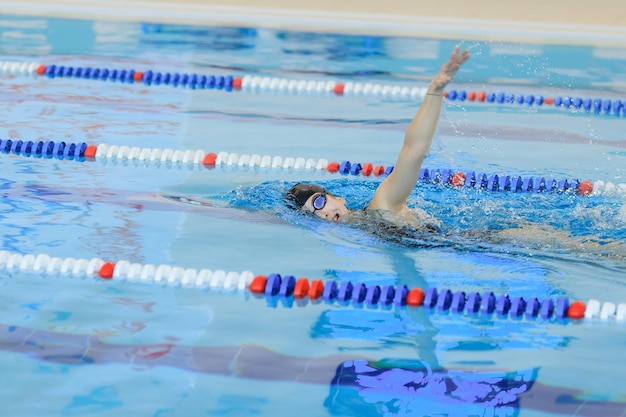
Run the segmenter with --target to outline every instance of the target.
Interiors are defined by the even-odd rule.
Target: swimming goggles
[[[314,214],[317,210],[320,210],[324,208],[326,204],[327,200],[327,196],[325,191],[319,194],[313,199],[312,203],[313,209],[312,213]]]

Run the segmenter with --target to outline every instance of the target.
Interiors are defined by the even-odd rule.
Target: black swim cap
[[[313,184],[308,184],[298,183],[289,189],[284,198],[285,202],[292,208],[299,210],[303,207],[308,199],[313,195],[317,193],[321,193],[327,191],[323,187]]]

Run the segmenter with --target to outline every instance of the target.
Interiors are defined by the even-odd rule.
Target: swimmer
[[[439,71],[431,81],[421,106],[406,131],[404,141],[393,171],[378,186],[372,199],[364,208],[369,212],[374,211],[385,220],[394,223],[422,229],[426,225],[430,228],[436,228],[438,222],[419,209],[408,209],[407,199],[417,183],[422,164],[430,148],[440,116],[444,90],[460,68],[470,57],[468,49],[460,53],[460,47],[456,45],[447,62],[442,65]],[[285,194],[285,202],[292,208],[313,214],[323,219],[337,222],[345,220],[351,211],[346,207],[344,198],[331,194],[319,185],[298,183]]]

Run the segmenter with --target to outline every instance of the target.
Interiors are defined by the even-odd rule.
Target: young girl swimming
[[[464,63],[470,58],[468,49],[460,53],[460,47],[456,45],[447,62],[442,65],[439,71],[431,81],[422,104],[406,131],[403,145],[398,156],[394,169],[378,186],[372,199],[364,208],[369,212],[376,211],[376,216],[388,222],[415,228],[436,228],[438,222],[420,209],[408,209],[407,199],[417,183],[422,164],[430,148],[440,116],[444,90]],[[350,213],[345,199],[327,192],[325,188],[318,185],[300,183],[293,186],[285,195],[285,200],[289,206],[295,209],[311,213],[323,219],[337,222],[345,220]]]

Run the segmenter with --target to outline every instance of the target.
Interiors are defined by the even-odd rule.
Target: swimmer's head
[[[305,205],[308,199],[316,193],[320,194],[327,193],[326,189],[318,185],[312,184],[308,184],[298,183],[289,189],[284,198],[286,203],[292,208],[297,210],[301,210]]]
[[[327,220],[338,221],[349,212],[345,205],[345,199],[336,196],[328,192],[325,188],[318,185],[298,183],[289,189],[284,198],[287,205],[293,209],[311,213],[319,217]]]

